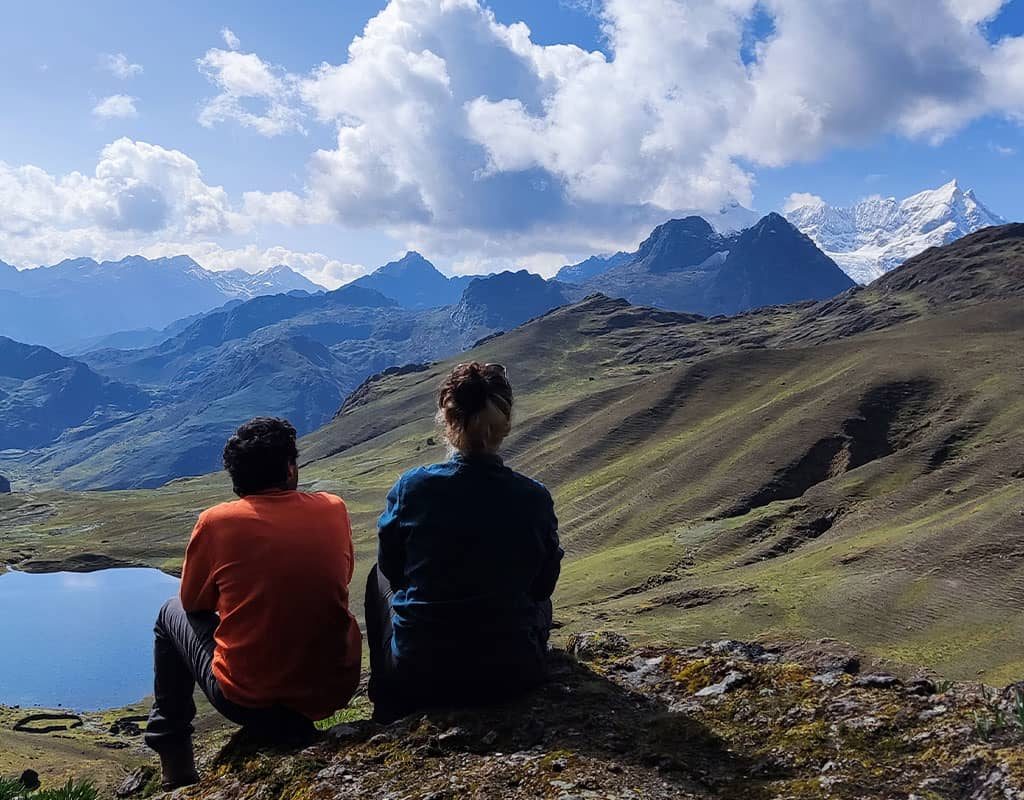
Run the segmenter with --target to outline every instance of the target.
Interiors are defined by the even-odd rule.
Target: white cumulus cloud
[[[221,92],[204,103],[199,115],[199,122],[208,128],[225,121],[233,121],[269,137],[276,136],[293,131],[304,133],[301,112],[293,105],[294,79],[283,70],[265,62],[255,54],[213,48],[197,61],[198,68]]]
[[[822,206],[827,204],[821,196],[815,194],[803,192],[795,192],[790,194],[784,203],[783,208],[783,212],[788,213],[799,208],[810,206]]]
[[[101,58],[101,63],[104,68],[116,77],[123,80],[134,77],[143,73],[144,69],[141,64],[131,62],[124,53],[118,53],[116,54],[106,54]]]
[[[315,151],[309,162],[305,202],[347,226],[385,226],[410,240],[487,260],[506,247],[524,256],[634,243],[650,224],[689,210],[713,211],[729,202],[753,203],[757,168],[814,159],[835,148],[860,145],[893,134],[928,142],[941,141],[981,115],[1024,116],[1024,37],[989,42],[984,25],[1006,4],[997,0],[820,0],[606,0],[598,10],[609,54],[569,45],[537,45],[526,23],[502,24],[477,0],[392,0],[351,43],[342,63],[325,63],[299,82],[300,97],[318,119],[337,128],[336,146]],[[746,57],[753,14],[769,15],[772,29]]]
[[[13,166],[0,161],[0,255],[1,260],[23,267],[55,263],[65,258],[88,256],[101,260],[116,260],[135,253],[152,258],[186,253],[208,268],[257,271],[285,263],[323,286],[333,289],[369,271],[367,267],[318,252],[308,252],[277,246],[226,246],[223,239],[238,239],[252,233],[259,223],[298,224],[309,222],[305,203],[289,193],[246,193],[241,204],[233,204],[223,188],[205,183],[198,164],[184,153],[124,137],[104,147],[91,174],[76,172],[55,176],[33,165]]]
[[[31,165],[16,167],[0,161],[0,205],[5,209],[0,218],[0,252],[5,260],[24,265],[52,262],[65,257],[92,255],[104,257],[127,246],[133,247],[163,238],[183,238],[247,231],[249,223],[232,207],[224,189],[206,184],[195,161],[180,152],[122,137],[103,148],[92,175],[75,172],[57,176]]]
[[[224,27],[221,31],[222,38],[226,46],[233,51],[239,50],[241,45],[239,38],[230,28]]]
[[[228,28],[221,32],[227,49],[211,48],[196,63],[217,92],[202,105],[198,120],[207,127],[236,124],[273,137],[319,123],[332,133],[329,142],[309,154],[302,188],[260,187],[230,201],[217,186],[155,187],[150,179],[106,185],[100,176],[50,176],[27,166],[0,171],[0,202],[6,178],[15,209],[0,220],[0,236],[13,237],[40,225],[38,250],[82,244],[120,241],[118,231],[135,230],[143,245],[190,241],[185,231],[205,230],[198,242],[272,225],[334,224],[379,229],[463,272],[493,265],[529,264],[546,271],[576,256],[634,246],[657,222],[690,211],[713,212],[731,203],[754,204],[758,170],[816,159],[837,148],[863,146],[888,135],[912,139],[924,147],[952,136],[977,117],[998,116],[1024,124],[1024,36],[992,38],[989,24],[1007,4],[1002,0],[616,0],[585,4],[601,24],[605,51],[589,51],[574,44],[538,44],[526,23],[501,24],[481,0],[390,0],[347,47],[305,75],[292,72],[242,48]],[[198,174],[198,167],[182,153],[163,151],[192,164],[161,167],[169,175]],[[61,188],[77,181],[89,190],[79,195]],[[203,199],[198,208],[186,208],[188,191]],[[789,203],[818,202],[818,197],[797,194]],[[752,29],[768,31],[752,42]]]
[[[137,117],[136,98],[123,94],[116,94],[104,98],[97,103],[92,110],[93,115],[102,118],[117,118],[121,119]]]

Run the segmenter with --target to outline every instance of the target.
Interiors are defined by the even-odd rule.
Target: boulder
[[[748,682],[749,676],[742,672],[734,670],[729,672],[723,680],[719,683],[708,686],[696,692],[696,697],[710,697],[723,695],[729,692],[733,689],[743,685]]]
[[[569,651],[581,661],[595,661],[606,658],[611,658],[623,655],[629,650],[629,643],[627,638],[617,633],[607,631],[581,632],[572,636],[569,645]]]
[[[10,482],[7,478],[0,474],[0,494],[11,493],[11,486]]]
[[[117,787],[114,791],[115,798],[127,798],[139,795],[146,789],[156,775],[156,770],[150,766],[144,766],[139,768],[133,773],[127,776]]]

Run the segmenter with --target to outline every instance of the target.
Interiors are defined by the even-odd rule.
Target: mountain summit
[[[812,203],[790,210],[786,215],[790,222],[813,239],[847,274],[860,283],[868,283],[930,247],[947,244],[985,227],[1001,225],[1006,221],[985,207],[971,189],[964,191],[956,179],[936,189],[923,191],[900,201],[893,197],[869,197],[847,208],[832,206],[822,202]]]
[[[703,218],[694,216],[671,220],[657,227],[629,260],[598,275],[583,284],[586,289],[626,299],[633,303],[670,310],[712,315],[737,313],[761,306],[816,299],[825,299],[852,287],[854,283],[811,240],[778,214],[770,214],[740,233],[722,234]]]
[[[353,281],[351,285],[372,289],[396,301],[405,308],[419,310],[450,305],[458,302],[463,291],[470,283],[472,276],[458,276],[450,278],[441,273],[433,264],[416,251],[408,251],[403,258],[386,264],[368,275]]]
[[[548,281],[525,270],[508,271],[485,277],[478,277],[471,281],[451,315],[451,319],[462,329],[481,328],[496,330],[509,330],[532,318],[582,298],[585,292],[578,287],[552,280]]]
[[[816,246],[812,240],[798,230],[779,214],[771,213],[737,236],[714,279],[707,295],[708,302],[720,313],[733,314],[754,308],[791,303],[811,299],[825,299],[851,288],[853,283],[832,260]]]

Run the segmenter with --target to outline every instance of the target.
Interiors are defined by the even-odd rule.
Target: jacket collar
[[[452,457],[452,461],[461,464],[482,464],[498,466],[503,466],[503,460],[499,455],[492,453],[470,453],[458,452]]]

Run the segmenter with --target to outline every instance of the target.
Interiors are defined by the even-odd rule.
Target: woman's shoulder
[[[455,472],[450,461],[414,467],[408,470],[401,475],[396,482],[395,487],[403,489],[407,491],[449,476]]]
[[[548,503],[552,502],[551,494],[545,485],[540,481],[518,472],[509,468],[508,471],[512,480],[523,493],[539,501]]]

